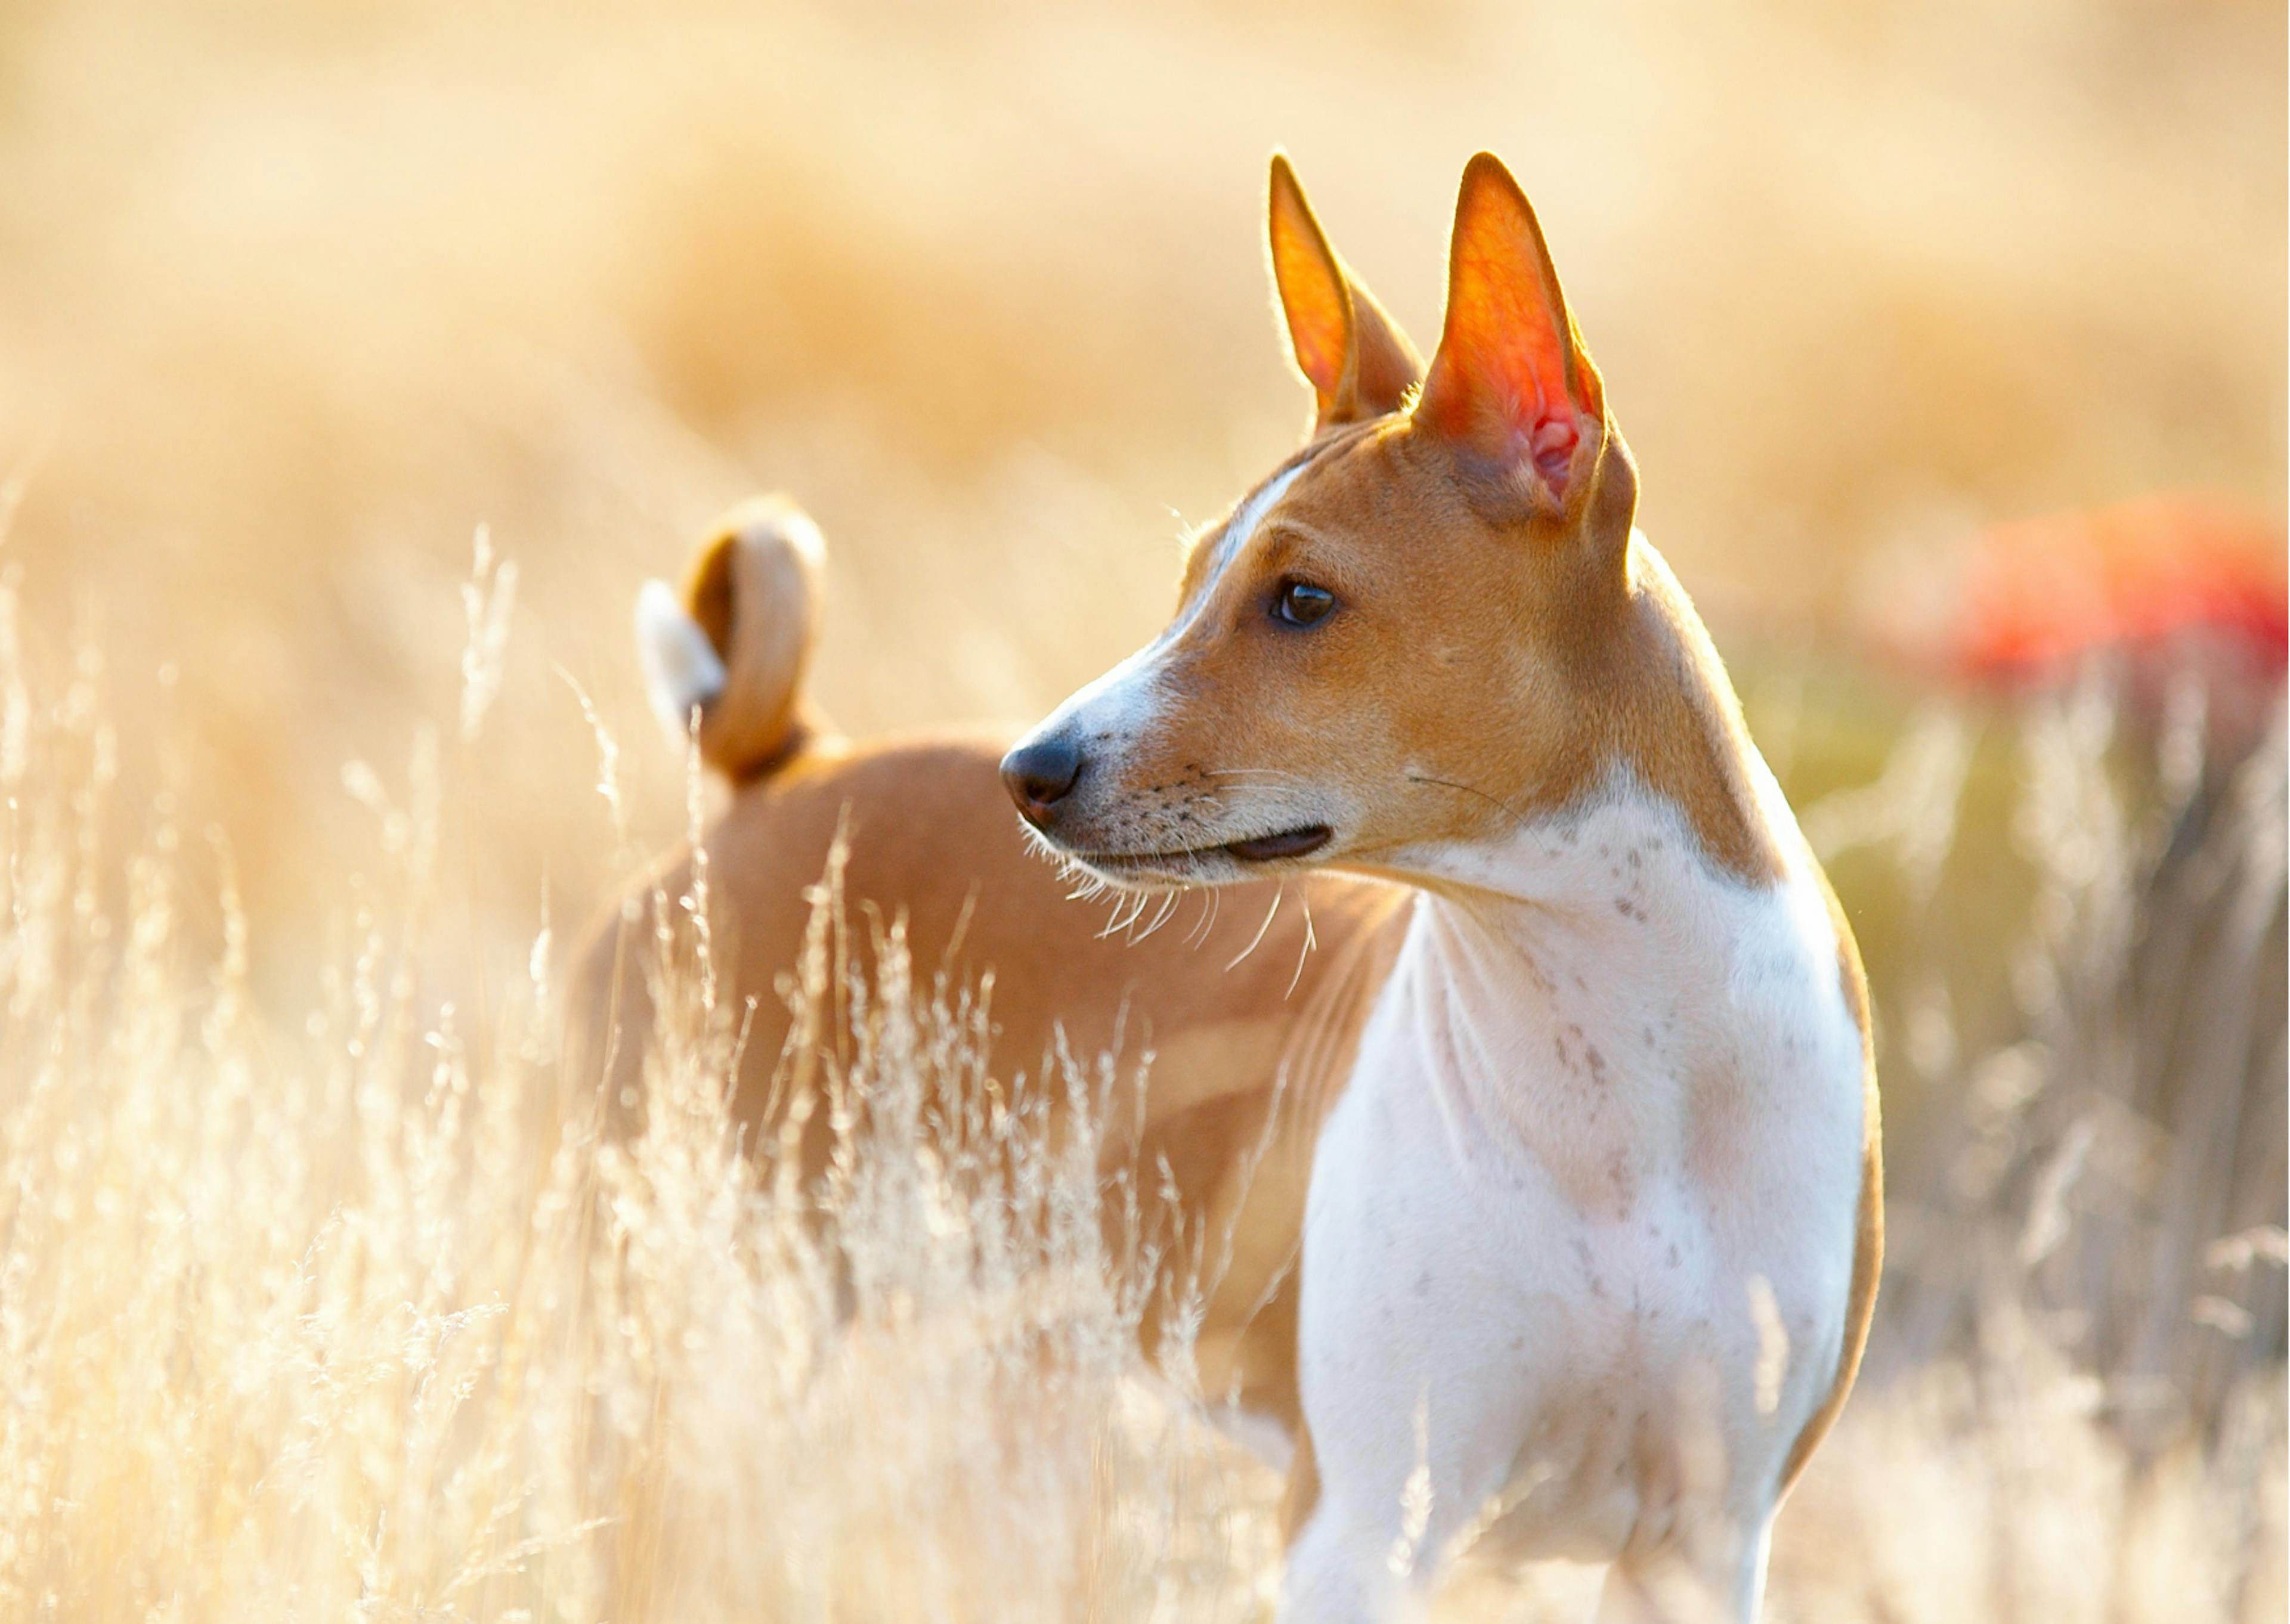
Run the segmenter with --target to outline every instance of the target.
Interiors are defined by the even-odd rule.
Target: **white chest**
[[[1782,1460],[1834,1378],[1851,1277],[1862,1131],[1860,1034],[1846,1007],[1827,905],[1809,872],[1760,889],[1716,876],[1664,810],[1623,799],[1533,836],[1536,848],[1486,860],[1535,876],[1538,892],[1500,908],[1442,897],[1425,894],[1316,1157],[1305,1236],[1301,1378],[1315,1441],[1335,1492],[1376,1495],[1420,1479],[1447,1502],[1426,1534],[1489,1517],[1515,1554],[1611,1559],[1636,1541],[1666,1537],[1697,1500],[1770,1498]]]

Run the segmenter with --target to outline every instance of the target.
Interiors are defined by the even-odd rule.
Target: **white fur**
[[[1102,744],[1097,747],[1112,755],[1151,731],[1162,695],[1162,655],[1185,635],[1213,593],[1214,581],[1236,557],[1306,466],[1301,461],[1260,486],[1237,508],[1213,546],[1205,583],[1188,608],[1152,642],[1069,698],[1036,732],[1070,729]]]
[[[1713,1617],[1754,1618],[1780,1472],[1796,1437],[1830,1391],[1839,1361],[1853,1264],[1863,1130],[1861,1036],[1846,1005],[1827,902],[1777,787],[1754,764],[1765,818],[1791,855],[1780,884],[1748,886],[1712,868],[1676,808],[1624,780],[1590,804],[1484,849],[1417,852],[1406,865],[1426,887],[1315,1158],[1303,1244],[1300,1380],[1323,1490],[1289,1557],[1281,1616],[1303,1624],[1355,1624],[1434,1584],[1459,1544],[1499,1563],[1548,1556],[1618,1564],[1606,1592],[1611,1617],[1636,1616],[1652,1584],[1682,1576]]]
[[[727,679],[725,666],[703,629],[686,613],[672,587],[657,578],[644,583],[635,604],[636,643],[652,707],[668,727],[682,736],[694,707],[703,707],[723,693]]]
[[[1208,574],[1212,581],[1240,552],[1272,508],[1278,503],[1310,460],[1304,457],[1264,483],[1242,502],[1227,523],[1216,545],[1209,564]]]

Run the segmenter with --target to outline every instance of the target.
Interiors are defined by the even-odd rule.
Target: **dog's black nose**
[[[1004,757],[1000,770],[1002,780],[1023,817],[1038,827],[1045,822],[1056,804],[1070,792],[1080,775],[1082,765],[1081,751],[1069,734],[1057,733],[1026,740]]]

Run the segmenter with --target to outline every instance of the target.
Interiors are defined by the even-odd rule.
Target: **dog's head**
[[[1117,884],[1223,883],[1321,864],[1397,876],[1428,872],[1427,855],[1483,844],[1578,796],[1621,755],[1653,780],[1676,777],[1661,722],[1661,665],[1697,657],[1661,629],[1677,617],[1647,610],[1677,589],[1631,543],[1637,480],[1525,195],[1500,161],[1483,153],[1465,170],[1453,226],[1444,334],[1429,368],[1330,247],[1284,158],[1273,161],[1269,212],[1270,259],[1297,364],[1314,388],[1317,416],[1309,441],[1192,543],[1175,617],[1157,640],[1069,700],[1008,755],[1003,774],[1024,818],[1059,854]]]

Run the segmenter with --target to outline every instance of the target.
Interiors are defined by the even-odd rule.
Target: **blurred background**
[[[1169,604],[1176,540],[1296,442],[1307,410],[1270,313],[1260,228],[1265,156],[1287,146],[1340,247],[1427,350],[1436,339],[1453,188],[1470,151],[1497,149],[1533,194],[1645,476],[1643,519],[1741,662],[1759,644],[1856,652],[1864,632],[1942,621],[1964,548],[1991,525],[2162,494],[2198,497],[2278,555],[2285,479],[2283,11],[2240,0],[1580,6],[781,4],[16,0],[0,20],[0,465],[28,476],[8,549],[52,656],[84,629],[113,653],[123,726],[148,715],[164,662],[234,829],[266,855],[247,880],[262,911],[293,910],[342,860],[340,759],[388,754],[459,682],[451,602],[479,524],[523,572],[515,685],[549,696],[492,747],[540,780],[589,739],[552,664],[575,675],[625,738],[645,740],[626,624],[637,580],[675,569],[713,511],[759,485],[789,489],[821,519],[834,553],[833,611],[817,688],[853,731],[1042,711],[1153,629]],[[542,863],[585,902],[603,884],[590,804],[537,796],[505,820],[519,835],[503,899],[528,910]]]
[[[1039,713],[1149,635],[1169,607],[1179,540],[1294,444],[1308,412],[1270,311],[1259,218],[1268,151],[1289,148],[1338,246],[1428,352],[1437,335],[1449,210],[1463,159],[1493,148],[1528,186],[1644,472],[1643,524],[1696,596],[1855,918],[1878,988],[1897,1202],[1879,1372],[1979,1332],[1976,1302],[2001,1291],[2111,1382],[2103,1403],[2134,1438],[2208,1425],[2234,1376],[2279,1356],[2283,1139],[2280,756],[2285,468],[2285,12],[2254,0],[1763,0],[1734,4],[939,4],[480,0],[14,0],[0,11],[0,460],[13,521],[1,552],[30,668],[101,694],[130,813],[164,790],[240,852],[259,988],[303,1008],[327,924],[425,719],[448,716],[463,684],[461,590],[479,527],[519,573],[502,694],[459,851],[467,949],[527,940],[545,890],[560,925],[590,913],[630,861],[603,804],[576,684],[618,739],[637,847],[681,829],[678,761],[643,710],[628,628],[638,581],[674,572],[716,510],[759,487],[794,492],[828,533],[832,599],[815,692],[853,732]]]

